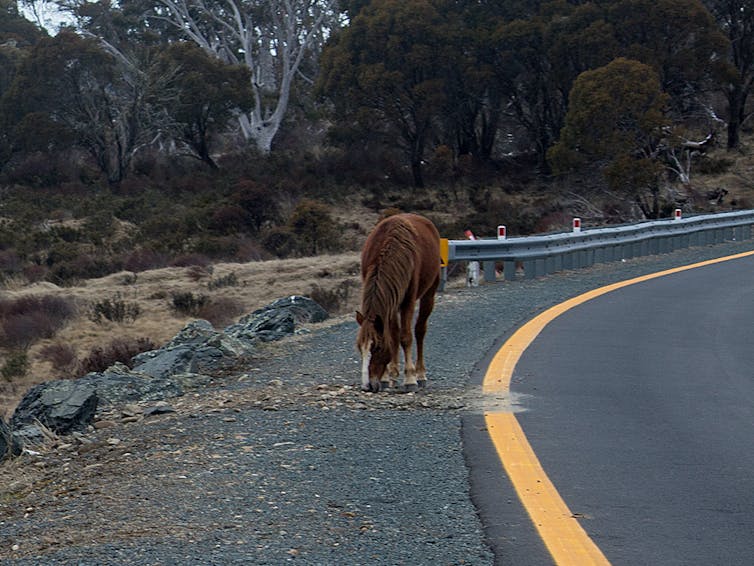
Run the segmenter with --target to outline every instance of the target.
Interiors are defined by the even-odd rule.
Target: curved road
[[[548,324],[521,356],[512,376],[511,389],[526,410],[516,416],[536,456],[567,506],[609,562],[615,565],[754,565],[754,273],[754,255],[661,277],[612,291],[567,311]],[[501,524],[517,525],[520,539],[497,539],[498,555],[516,564],[543,564],[550,560],[518,505],[499,506]]]

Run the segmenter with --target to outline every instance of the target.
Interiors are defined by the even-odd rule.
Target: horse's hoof
[[[379,387],[379,391],[388,391],[391,389],[391,385],[390,382],[380,382]]]
[[[427,380],[426,379],[424,380],[418,380],[417,383],[419,389],[425,389],[427,384]]]
[[[411,384],[405,384],[404,387],[404,391],[408,393],[415,392],[419,391],[419,386],[416,382]]]

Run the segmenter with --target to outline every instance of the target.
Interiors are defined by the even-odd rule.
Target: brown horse
[[[423,348],[428,318],[434,306],[434,295],[440,280],[439,232],[428,219],[414,214],[397,214],[381,221],[369,235],[362,251],[361,262],[362,290],[361,310],[355,314],[360,326],[356,343],[362,357],[362,390],[375,392],[394,386],[399,373],[399,346],[404,350],[404,390],[415,391],[426,385],[426,373],[423,356]],[[414,330],[416,342],[417,359],[415,365],[412,358],[412,338],[411,325],[417,300],[421,302]]]

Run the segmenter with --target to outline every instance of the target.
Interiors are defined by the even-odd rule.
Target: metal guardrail
[[[643,222],[636,224],[583,230],[579,232],[560,233],[537,236],[473,240],[448,240],[448,262],[475,261],[482,262],[485,281],[495,281],[497,264],[503,263],[503,275],[506,280],[514,280],[523,266],[523,278],[534,278],[567,269],[583,268],[599,263],[670,252],[682,248],[720,243],[726,241],[751,239],[754,225],[754,210],[700,215],[692,217]]]

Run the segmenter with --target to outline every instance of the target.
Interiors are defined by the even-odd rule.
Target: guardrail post
[[[496,265],[494,261],[486,261],[482,263],[483,268],[483,272],[484,278],[486,282],[496,282]]]
[[[515,280],[516,272],[516,262],[512,260],[504,261],[503,268],[504,279],[508,281]]]

